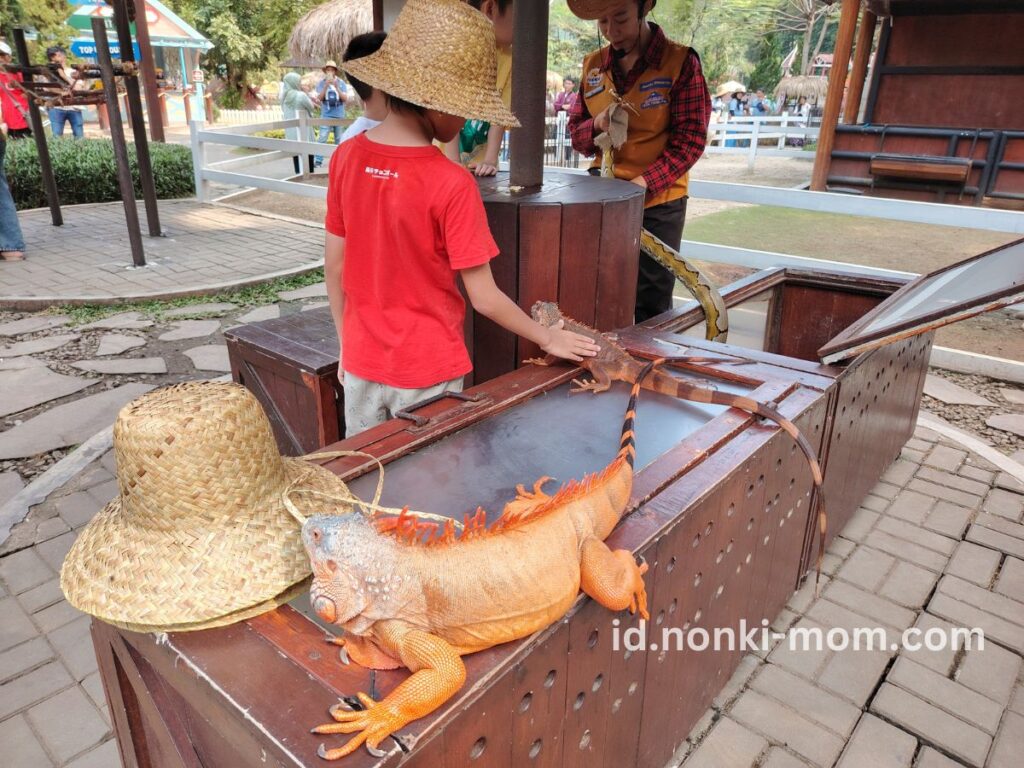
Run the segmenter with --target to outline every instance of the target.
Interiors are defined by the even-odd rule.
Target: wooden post
[[[384,31],[384,23],[383,0],[372,0],[372,9],[373,27],[374,31]]]
[[[30,97],[28,101],[28,111],[34,139],[36,144],[41,174],[51,215],[52,226],[61,226],[63,222],[58,190],[56,184],[43,123],[34,97]],[[23,29],[16,26],[13,30],[13,37],[16,51],[20,65],[26,67],[31,65]]]
[[[843,119],[844,124],[854,124],[858,121],[860,105],[862,98],[873,41],[877,18],[873,12],[865,10],[862,17],[858,33],[846,102]]]
[[[166,112],[157,87],[156,78],[155,63],[148,28],[148,22],[145,11],[145,0],[137,0],[129,5],[129,12],[134,11],[134,16],[129,17],[135,22],[136,30],[136,38],[140,51],[142,78],[146,99],[149,122],[150,135],[153,141],[165,142],[164,128]]]
[[[860,4],[860,0],[842,0],[842,5],[827,93],[810,187],[814,191],[825,191],[828,173],[834,141],[849,65],[852,46]]]
[[[117,91],[104,18],[93,17],[92,23],[97,59],[108,107],[112,143],[120,190],[123,202],[133,262],[137,266],[145,266],[145,258],[133,182],[130,169],[123,124],[117,100]]]
[[[535,187],[543,182],[544,139],[545,135],[545,105],[549,0],[519,0],[516,5],[513,39],[530,42],[515,48],[512,72],[512,110],[521,123],[521,127],[510,132],[510,186]]]
[[[134,144],[141,188],[145,206],[149,235],[155,238],[162,235],[159,217],[155,184],[153,174],[137,72],[126,72],[122,78],[126,91],[125,97],[132,126]],[[121,63],[127,69],[135,66],[135,62],[126,0],[110,0],[114,11],[113,17],[120,48]],[[159,108],[158,99],[150,104],[151,124],[153,120],[153,109],[157,109],[156,116],[159,121]]]

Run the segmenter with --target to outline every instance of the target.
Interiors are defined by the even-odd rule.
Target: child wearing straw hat
[[[408,0],[378,52],[342,63],[347,74],[385,94],[389,112],[380,125],[342,145],[331,158],[327,199],[325,269],[329,301],[342,344],[339,376],[344,382],[346,427],[348,436],[385,420],[395,411],[440,392],[461,390],[463,376],[472,369],[463,334],[465,304],[455,281],[458,275],[475,310],[503,327],[539,345],[547,353],[577,361],[597,353],[597,346],[581,335],[537,324],[495,285],[488,262],[499,252],[488,228],[480,193],[470,172],[447,159],[433,141],[451,142],[468,117],[508,127],[519,123],[497,93],[494,30],[487,18],[460,0]]]

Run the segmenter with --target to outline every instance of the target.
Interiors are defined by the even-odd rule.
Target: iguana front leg
[[[638,610],[643,619],[649,619],[643,574],[648,570],[647,562],[637,564],[632,553],[626,550],[613,551],[602,541],[593,535],[584,540],[581,549],[581,588],[586,594],[605,607],[616,611],[628,608],[632,614]]]
[[[594,378],[589,381],[582,379],[573,379],[572,382],[576,387],[569,390],[570,394],[576,394],[589,391],[596,393],[604,392],[610,388],[612,380],[607,371],[598,366],[594,366],[589,369]]]
[[[326,760],[334,760],[352,753],[365,742],[368,749],[375,750],[384,739],[407,724],[432,712],[452,696],[464,683],[466,674],[464,664],[454,648],[438,636],[410,628],[401,622],[391,621],[382,623],[374,628],[374,634],[384,649],[414,673],[379,703],[363,692],[357,694],[365,709],[351,712],[338,707],[331,707],[331,715],[337,722],[318,726],[311,732],[320,734],[351,733],[357,734],[340,748],[328,750],[321,744],[318,755]]]

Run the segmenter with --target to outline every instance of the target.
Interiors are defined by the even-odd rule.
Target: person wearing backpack
[[[345,105],[349,98],[348,88],[344,80],[338,77],[338,68],[335,61],[329,59],[323,67],[324,76],[317,85],[315,91],[321,107],[321,118],[344,119],[345,115]],[[318,141],[326,144],[333,131],[333,144],[339,144],[343,130],[341,125],[320,125],[319,130]],[[315,160],[316,167],[322,165],[323,157],[317,156]]]

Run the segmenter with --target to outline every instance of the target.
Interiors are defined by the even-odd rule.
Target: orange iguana
[[[593,377],[592,381],[574,380],[576,388],[570,391],[574,393],[589,391],[597,393],[607,390],[613,380],[634,384],[641,380],[643,388],[669,396],[691,401],[729,406],[772,420],[784,431],[792,437],[807,459],[815,488],[821,544],[818,555],[818,575],[819,579],[827,528],[827,523],[822,486],[823,476],[814,448],[795,425],[771,406],[747,397],[698,386],[682,381],[659,369],[648,376],[640,376],[646,367],[644,362],[633,357],[613,340],[595,330],[564,315],[555,303],[542,301],[534,304],[531,311],[534,320],[548,328],[564,321],[563,329],[588,337],[601,347],[596,356],[583,359],[578,365],[588,370]],[[698,357],[670,358],[669,362],[677,361],[700,362],[743,362],[738,360]],[[559,358],[547,357],[525,361],[536,365],[548,365]]]
[[[376,669],[406,667],[414,673],[380,702],[361,692],[357,694],[363,709],[353,710],[340,703],[329,710],[335,722],[313,728],[315,734],[356,733],[344,746],[327,751],[322,744],[317,754],[329,760],[350,754],[363,744],[376,756],[382,739],[438,708],[463,685],[466,673],[460,656],[528,636],[562,618],[581,590],[611,611],[627,609],[649,619],[643,575],[648,568],[625,549],[613,551],[603,542],[621,518],[631,494],[635,456],[634,417],[641,382],[660,360],[638,368],[625,415],[619,452],[607,467],[548,496],[540,489],[549,478],[540,479],[531,493],[519,485],[518,494],[490,529],[485,529],[485,514],[479,509],[456,538],[453,523],[440,536],[424,542],[424,525],[404,512],[399,518],[369,519],[361,514],[311,517],[303,526],[302,538],[312,563],[311,605],[321,618],[344,629],[345,637],[334,641],[360,665]]]

